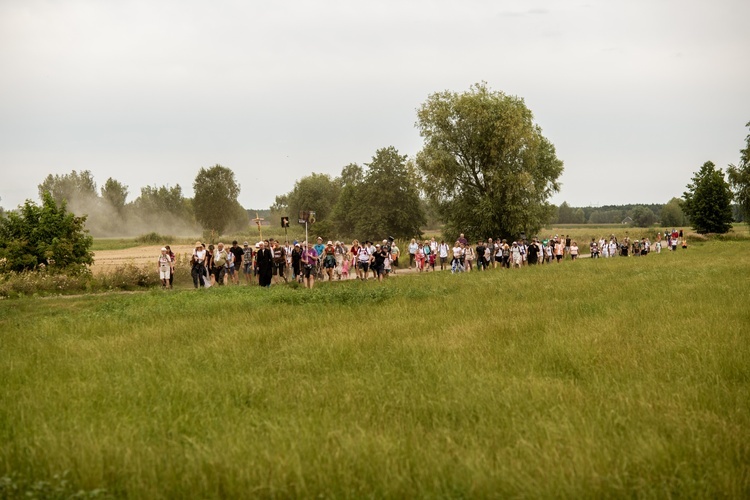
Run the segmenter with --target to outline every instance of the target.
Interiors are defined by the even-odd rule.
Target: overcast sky
[[[11,209],[27,198],[38,200],[37,185],[48,175],[90,170],[100,187],[110,176],[129,186],[131,202],[145,185],[180,185],[189,197],[198,168],[220,164],[233,169],[241,186],[240,202],[247,208],[266,208],[301,177],[317,171],[337,176],[346,163],[368,163],[378,148],[392,146],[413,157],[423,145],[415,126],[417,108],[432,93],[445,90],[461,92],[483,80],[493,89],[522,97],[565,164],[561,192],[551,200],[577,206],[632,203],[662,203],[682,194],[693,173],[708,159],[723,168],[738,161],[750,118],[750,0],[494,1],[467,0],[455,1],[214,1],[1,0],[0,9],[0,205]]]

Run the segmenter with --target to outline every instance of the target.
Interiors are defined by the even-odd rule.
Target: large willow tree
[[[463,232],[469,237],[514,237],[523,232],[530,236],[548,222],[553,212],[548,198],[559,189],[558,179],[563,170],[563,162],[557,158],[553,144],[542,135],[541,128],[534,124],[532,113],[521,98],[490,90],[483,82],[460,94],[448,91],[432,94],[419,109],[417,126],[426,143],[415,159],[424,179],[423,189],[431,201],[435,203],[446,225],[445,234],[453,235]]]

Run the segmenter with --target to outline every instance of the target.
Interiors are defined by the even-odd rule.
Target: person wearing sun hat
[[[194,285],[194,288],[198,288],[204,284],[204,280],[206,252],[201,242],[197,240],[191,259],[192,266],[191,273]]]
[[[329,240],[326,245],[323,251],[322,260],[322,265],[325,271],[329,278],[329,282],[333,280],[333,271],[336,266],[335,249],[333,245],[333,242]]]
[[[220,286],[226,285],[225,284],[227,270],[228,252],[224,247],[223,242],[219,242],[213,254],[213,258],[215,267],[215,276],[216,284]]]
[[[167,248],[163,247],[161,249],[161,253],[158,259],[158,264],[157,266],[162,284],[162,288],[166,289],[168,285],[170,277],[174,269],[171,258],[167,252]]]
[[[303,267],[302,271],[303,273],[303,280],[306,288],[313,288],[314,284],[316,266],[319,260],[319,257],[314,247],[309,247],[307,240],[303,244],[304,247],[302,251],[301,263]]]
[[[324,245],[322,237],[318,236],[320,237],[317,237],[317,242],[313,247],[317,253],[318,257],[322,255],[324,250],[325,250],[326,245]]]

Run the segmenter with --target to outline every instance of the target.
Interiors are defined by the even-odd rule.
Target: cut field
[[[145,498],[346,497],[749,497],[750,491],[750,260],[747,241],[715,241],[647,257],[586,260],[512,270],[465,274],[433,273],[375,282],[324,283],[311,290],[292,287],[235,287],[0,301],[0,498],[20,498],[38,491]]]

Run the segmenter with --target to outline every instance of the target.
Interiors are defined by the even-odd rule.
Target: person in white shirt
[[[409,266],[410,268],[414,267],[415,262],[415,258],[419,245],[416,241],[415,239],[412,239],[408,246],[408,248],[410,259]]]
[[[171,258],[167,252],[167,247],[161,248],[161,253],[158,259],[157,269],[159,273],[162,284],[162,288],[166,289],[169,283],[170,277],[174,269]]]
[[[448,256],[449,258],[450,249],[449,245],[442,239],[437,250],[440,261],[440,270],[444,270],[447,264]]]
[[[513,241],[510,251],[511,255],[512,267],[515,268],[520,268],[522,264],[522,254],[521,249],[517,242]]]
[[[191,275],[193,279],[194,286],[196,289],[204,285],[205,264],[206,252],[201,243],[202,242],[197,242],[191,258],[192,264]]]
[[[452,273],[464,271],[463,259],[464,255],[463,252],[463,248],[460,242],[456,241],[452,250],[453,256],[451,266],[451,271]]]
[[[357,253],[357,273],[361,280],[367,280],[368,276],[369,266],[371,258],[371,254],[368,247],[367,242],[361,247],[360,247]]]
[[[232,252],[227,252],[222,242],[219,242],[213,256],[215,271],[216,285],[222,285],[226,284],[226,275],[228,254]]]
[[[617,243],[613,240],[615,239],[611,239],[608,247],[609,249],[609,256],[614,258],[617,254]]]

